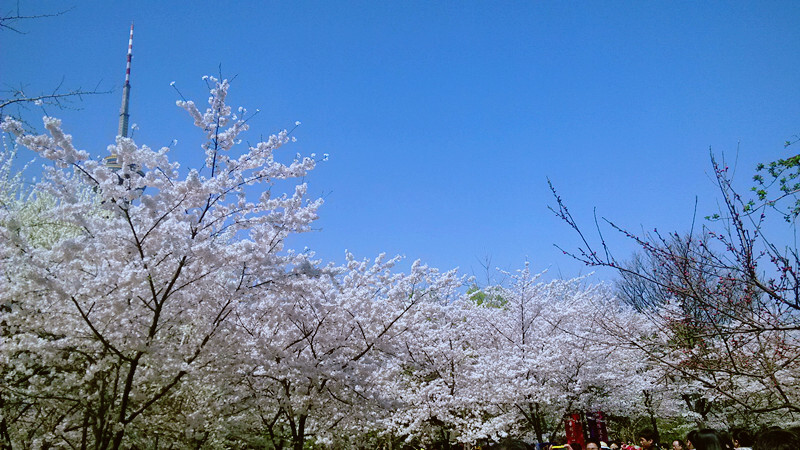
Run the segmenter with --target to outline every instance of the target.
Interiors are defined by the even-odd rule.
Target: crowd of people
[[[745,429],[734,429],[729,431],[709,429],[699,429],[689,432],[684,440],[676,439],[670,443],[658,443],[656,433],[648,429],[640,431],[637,435],[638,442],[604,441],[589,439],[582,445],[578,443],[551,445],[541,450],[800,450],[800,434],[794,429],[784,429],[776,427],[772,427],[754,435]]]

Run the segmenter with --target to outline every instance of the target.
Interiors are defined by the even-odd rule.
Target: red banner
[[[567,440],[568,443],[579,443],[583,447],[585,443],[584,437],[583,424],[581,414],[577,413],[569,415],[565,418],[565,428]]]

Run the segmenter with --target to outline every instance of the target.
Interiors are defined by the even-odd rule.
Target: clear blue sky
[[[744,187],[756,162],[783,156],[782,142],[800,131],[800,2],[628,2],[320,1],[316,2],[20,1],[21,14],[49,14],[75,5],[63,16],[15,23],[26,35],[0,30],[0,83],[4,88],[23,84],[31,91],[50,89],[64,78],[64,87],[115,89],[113,94],[86,98],[75,111],[49,111],[62,119],[78,146],[103,157],[116,132],[130,21],[135,21],[130,121],[140,126],[133,138],[156,148],[178,139],[174,155],[186,168],[203,162],[197,136],[187,114],[175,106],[171,80],[189,97],[203,103],[207,96],[200,76],[217,73],[220,63],[224,76],[236,76],[229,102],[262,112],[251,122],[250,141],[302,121],[286,154],[331,154],[309,179],[311,193],[326,196],[318,231],[290,242],[295,248],[311,247],[322,260],[342,261],[345,248],[364,258],[382,252],[405,255],[444,269],[459,266],[464,272],[481,271],[478,260],[490,254],[493,267],[518,268],[527,257],[533,268],[569,276],[588,271],[562,255],[552,244],[574,247],[577,238],[545,208],[552,202],[545,179],[550,176],[578,219],[590,227],[592,210],[632,229],[687,230],[697,195],[701,216],[713,211],[715,192],[709,178],[709,146],[733,160],[739,143],[738,173]],[[2,13],[14,12],[14,2],[6,1]],[[618,252],[622,257],[633,249],[620,243]]]

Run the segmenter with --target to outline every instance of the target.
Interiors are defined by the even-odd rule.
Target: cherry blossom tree
[[[307,231],[322,201],[305,200],[306,184],[299,183],[287,194],[275,195],[270,188],[276,181],[302,178],[316,165],[310,157],[283,163],[273,153],[290,140],[286,131],[241,151],[238,136],[248,128],[243,111],[234,115],[225,102],[229,83],[212,78],[208,108],[202,113],[193,102],[179,102],[206,136],[204,167],[181,174],[177,163],[169,161],[167,147],[157,151],[120,136],[109,149],[121,168],[115,169],[90,158],[89,152],[76,149],[56,118],[44,117],[47,135],[27,135],[19,122],[7,117],[2,129],[17,136],[17,143],[54,162],[35,189],[54,198],[55,207],[41,213],[43,218],[80,231],[46,246],[36,244],[31,230],[15,211],[4,210],[0,219],[0,253],[3,263],[0,289],[3,329],[0,356],[5,371],[2,383],[3,416],[8,426],[8,441],[22,448],[57,446],[112,448],[133,445],[133,436],[149,436],[154,421],[187,384],[204,380],[213,364],[235,351],[228,339],[236,334],[232,314],[256,292],[265,292],[270,280],[283,277],[293,257],[282,253],[284,239],[291,233]]]
[[[483,339],[482,312],[465,294],[453,299],[440,299],[426,304],[418,310],[412,328],[403,337],[403,342],[394,367],[395,373],[391,389],[400,401],[394,409],[385,426],[396,436],[403,436],[407,442],[416,441],[422,443],[447,445],[451,442],[473,443],[478,440],[497,436],[497,430],[492,427],[495,408],[482,393],[489,381],[482,378],[484,374],[479,357]]]
[[[348,255],[347,267],[316,268],[306,261],[287,276],[292,283],[270,283],[266,296],[255,296],[237,318],[246,343],[241,372],[262,429],[276,448],[286,441],[295,449],[302,449],[306,439],[312,438],[317,442],[347,441],[347,436],[359,436],[366,430],[378,428],[378,423],[396,401],[386,388],[403,338],[415,327],[416,311],[424,304],[435,298],[448,298],[461,285],[454,272],[442,273],[415,262],[408,274],[392,272],[397,258],[387,260],[382,255],[371,264]]]
[[[531,433],[540,443],[562,426],[564,414],[578,411],[609,410],[631,413],[644,380],[636,374],[642,365],[636,353],[609,340],[600,331],[602,322],[612,315],[623,316],[614,295],[603,285],[586,285],[583,279],[539,281],[540,275],[532,274],[528,265],[516,274],[508,274],[512,284],[497,295],[507,301],[503,308],[487,310],[486,320],[489,328],[487,352],[481,361],[495,376],[491,394],[517,435]]]
[[[526,438],[544,442],[562,428],[564,414],[576,411],[611,409],[619,413],[635,413],[641,402],[641,392],[648,384],[640,353],[600,334],[598,322],[611,315],[632,320],[636,313],[621,306],[607,287],[586,285],[583,279],[542,281],[527,266],[516,274],[506,274],[511,286],[491,286],[483,289],[478,297],[473,289],[456,301],[429,305],[406,338],[405,351],[399,359],[403,365],[395,384],[402,403],[391,417],[390,427],[394,433],[423,442],[499,442],[507,438]]]

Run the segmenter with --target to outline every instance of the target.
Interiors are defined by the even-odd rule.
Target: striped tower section
[[[128,133],[129,111],[130,85],[130,78],[132,55],[132,50],[133,32],[134,26],[132,21],[131,25],[127,56],[126,72],[125,83],[123,87],[123,94],[122,103],[119,116],[118,136],[127,137]],[[104,158],[105,165],[113,169],[121,169],[116,153]]]
[[[125,83],[123,87],[123,93],[122,104],[120,112],[118,135],[124,137],[128,136],[129,107],[130,87],[130,79],[132,55],[132,46],[134,26],[133,23],[131,25],[127,56],[126,74]]]

